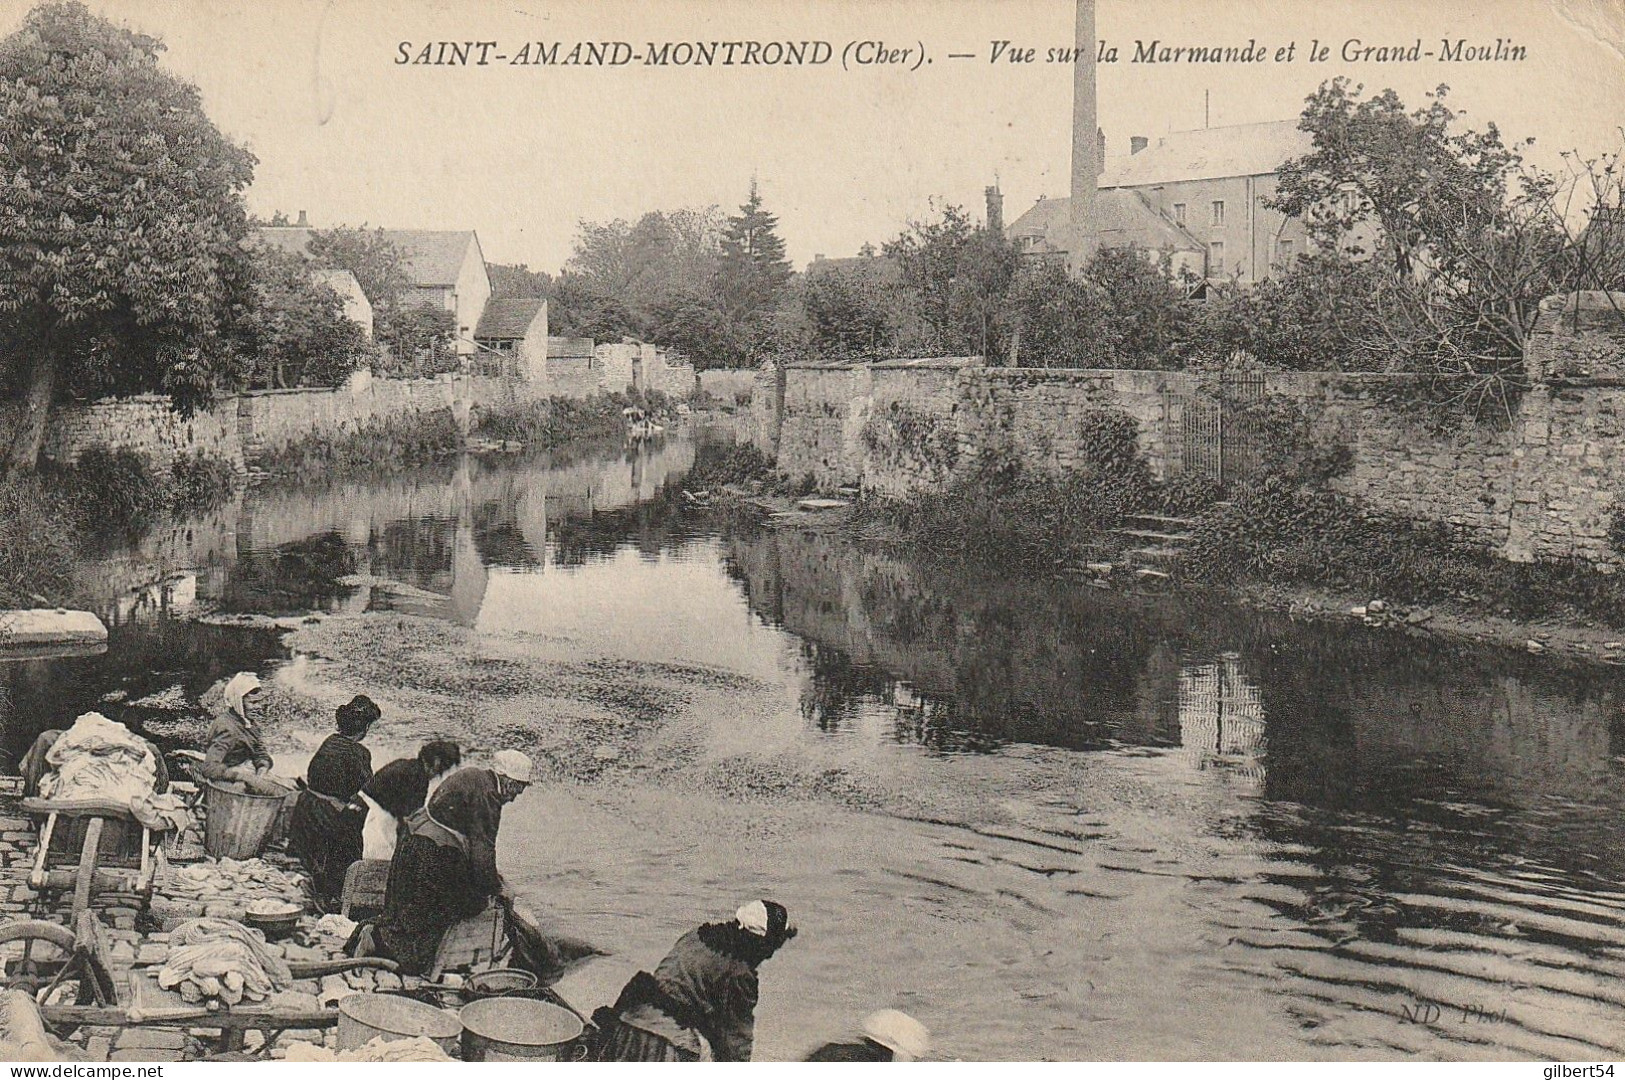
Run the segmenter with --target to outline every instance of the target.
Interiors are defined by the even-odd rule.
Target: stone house
[[[483,369],[486,360],[497,360],[501,369],[498,374],[516,376],[527,381],[538,382],[546,379],[548,367],[548,304],[544,298],[505,298],[490,299],[475,329],[474,340],[482,351],[477,362]]]
[[[1303,222],[1264,205],[1277,187],[1277,172],[1282,164],[1311,150],[1311,139],[1295,119],[1170,133],[1155,141],[1135,135],[1128,156],[1107,160],[1097,186],[1097,217],[1103,245],[1135,244],[1149,250],[1170,251],[1176,262],[1207,278],[1256,282],[1309,248]],[[1065,259],[1071,242],[1067,228],[1071,199],[1044,199],[1010,225],[1007,233],[1029,259]]]
[[[400,250],[410,284],[402,301],[409,307],[428,302],[456,316],[454,349],[461,356],[476,352],[475,333],[492,290],[478,236],[473,230],[407,230],[379,229],[380,233]],[[268,244],[300,254],[307,254],[311,236],[316,230],[306,226],[266,226],[257,230],[259,237]]]

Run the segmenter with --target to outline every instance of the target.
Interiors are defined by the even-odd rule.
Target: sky
[[[165,66],[201,89],[209,116],[260,159],[247,201],[259,213],[306,211],[312,224],[477,230],[487,259],[556,272],[569,257],[579,222],[636,217],[647,210],[742,203],[754,178],[796,264],[885,242],[944,200],[982,214],[984,187],[998,183],[1011,221],[1041,196],[1068,193],[1072,65],[1046,61],[1049,50],[1073,45],[1073,0],[402,0],[87,0],[92,10],[166,42]],[[1111,156],[1127,153],[1129,136],[1292,118],[1322,79],[1345,75],[1374,89],[1392,87],[1412,106],[1441,82],[1474,127],[1494,121],[1509,138],[1536,137],[1531,160],[1555,168],[1559,150],[1608,151],[1625,143],[1625,5],[1616,0],[1096,0],[1096,34],[1119,60],[1098,66],[1099,115]],[[561,60],[577,41],[627,42],[639,60],[618,66],[399,64],[396,59],[439,41],[497,41],[485,54],[514,58],[527,42],[560,43]],[[650,42],[829,41],[829,63],[803,66],[659,66],[642,62]],[[1521,62],[1344,60],[1346,41],[1439,51],[1442,39],[1494,46],[1497,38],[1528,50]],[[1133,63],[1136,42],[1263,48],[1264,63]],[[30,4],[0,0],[0,34],[18,26]],[[879,43],[901,62],[857,64],[880,51]],[[1307,59],[1314,40],[1331,48],[1325,61]],[[1033,63],[1005,59],[1024,47],[1035,50]],[[1291,61],[1273,58],[1294,42]]]

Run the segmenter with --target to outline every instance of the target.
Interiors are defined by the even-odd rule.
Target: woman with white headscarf
[[[740,907],[730,921],[705,924],[681,937],[652,973],[640,971],[629,981],[613,1008],[600,1010],[593,1016],[604,1034],[599,1060],[647,1062],[714,1061],[747,1061],[751,1059],[759,987],[758,966],[797,934],[784,906],[770,900],[755,900]]]
[[[260,730],[252,716],[255,704],[263,691],[259,678],[250,672],[238,672],[228,681],[223,692],[228,711],[216,716],[208,734],[204,760],[194,765],[194,772],[209,780],[249,780],[269,771],[274,763],[265,748]]]

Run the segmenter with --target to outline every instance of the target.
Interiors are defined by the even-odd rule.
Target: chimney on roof
[[[304,228],[309,226],[307,214],[305,210],[300,210],[298,216],[296,227]]]
[[[820,262],[825,260],[825,254],[819,253],[814,255],[814,262]]]
[[[1003,230],[1002,205],[1002,194],[997,186],[987,186],[984,191],[986,204],[986,224],[989,231],[1002,234]]]
[[[1131,154],[1137,154],[1147,148],[1149,144],[1149,137],[1141,136],[1131,136]]]

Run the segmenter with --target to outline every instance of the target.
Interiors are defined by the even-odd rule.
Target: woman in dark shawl
[[[436,740],[424,743],[416,757],[396,760],[381,767],[361,789],[360,797],[369,809],[363,834],[365,858],[390,860],[400,836],[404,836],[406,818],[426,804],[431,787],[461,764],[461,752],[457,743],[449,740]]]
[[[652,974],[641,971],[628,982],[612,1009],[602,1009],[593,1017],[603,1032],[600,1061],[749,1061],[753,1052],[754,1010],[758,1000],[758,966],[797,934],[783,906],[770,900],[755,900],[741,907],[730,922],[704,924],[680,938]]]
[[[447,777],[422,809],[410,814],[390,866],[383,911],[375,922],[359,927],[350,944],[351,956],[381,955],[397,961],[403,974],[422,974],[430,969],[445,932],[457,922],[483,912],[494,896],[511,902],[512,895],[495,866],[495,844],[503,807],[519,796],[529,785],[533,766],[528,756],[508,749],[496,754],[491,768],[465,768]]]
[[[338,911],[341,900],[345,873],[351,863],[362,857],[362,832],[367,810],[356,798],[361,788],[372,778],[371,755],[361,740],[381,714],[377,705],[363,694],[336,710],[338,731],[327,738],[310,761],[290,823],[290,850],[302,860],[312,877],[314,900],[321,911]]]

